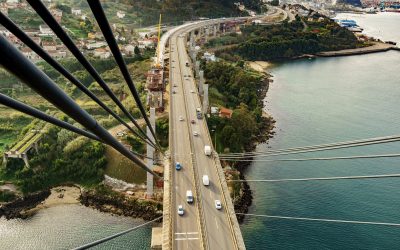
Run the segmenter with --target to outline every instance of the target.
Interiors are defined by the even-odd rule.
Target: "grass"
[[[146,172],[142,169],[133,163],[124,156],[119,153],[115,150],[107,146],[106,153],[106,158],[113,160],[109,160],[105,170],[105,174],[112,177],[131,183],[140,184],[144,184],[146,180]]]

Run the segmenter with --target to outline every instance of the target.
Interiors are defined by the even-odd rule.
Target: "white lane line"
[[[212,198],[212,193],[210,188],[209,190],[210,198]]]
[[[214,217],[215,219],[217,229],[219,229],[218,222],[217,221],[217,217]]]
[[[189,240],[197,240],[200,238],[178,238],[180,239],[175,239],[176,241]]]
[[[176,235],[189,234],[198,234],[198,232],[185,232],[181,233],[175,233]]]

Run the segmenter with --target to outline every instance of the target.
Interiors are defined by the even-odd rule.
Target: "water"
[[[268,94],[267,108],[277,121],[277,135],[269,143],[272,148],[283,148],[396,134],[400,134],[400,91],[399,87],[400,53],[396,52],[359,56],[298,61],[280,65],[273,69],[274,81]],[[251,208],[250,213],[262,214],[357,220],[395,222],[400,223],[400,180],[394,179],[362,180],[267,184],[251,184],[254,194],[254,204]],[[69,249],[110,235],[143,223],[143,221],[101,213],[92,209],[77,205],[62,205],[39,211],[34,217],[27,220],[10,220],[0,219],[0,249]],[[400,229],[391,227],[292,221],[254,218],[247,217],[242,229],[247,249],[394,249],[400,236]],[[247,179],[335,176],[400,173],[399,159],[377,159],[327,162],[279,163],[257,163],[248,170]],[[383,40],[400,41],[400,15],[386,14],[352,16],[364,29]],[[148,249],[150,245],[151,227],[147,226],[99,246],[98,249]],[[326,156],[385,153],[400,153],[400,143],[391,144],[328,152],[315,153],[303,156]],[[265,150],[266,145],[261,145],[258,150]]]
[[[50,208],[41,210],[34,216],[26,220],[7,220],[3,218],[0,219],[0,249],[69,249],[80,246],[136,226],[145,222],[142,220],[129,218],[102,213],[96,210],[79,205],[60,205]],[[105,243],[93,248],[94,249],[126,249],[128,245],[130,249],[150,249],[150,244],[151,226],[146,226],[118,238]]]
[[[364,15],[356,14],[342,13],[338,14],[336,18],[341,19],[350,19],[355,20],[360,27],[364,28],[363,33],[376,38],[380,39],[384,41],[393,41],[397,42],[399,47],[400,39],[400,34],[399,30],[400,20],[400,14],[391,12],[384,12],[377,14],[362,14]]]
[[[400,134],[399,126],[400,122],[400,52],[393,51],[384,53],[358,56],[296,61],[279,65],[272,69],[274,81],[269,90],[266,107],[277,121],[276,135],[268,145],[259,145],[258,150],[285,148]],[[400,223],[400,179],[388,178],[389,179],[318,181],[282,183],[251,183],[251,187],[254,192],[254,202],[249,213],[287,216]],[[247,217],[242,229],[247,249],[397,249],[400,236],[400,227],[296,221]],[[249,169],[246,175],[248,179],[269,179],[322,177],[400,173],[400,158],[382,159],[305,162],[255,162]],[[386,14],[353,17],[365,30],[380,31],[381,39],[400,42],[400,15]],[[400,142],[371,146],[289,156],[295,158],[325,156],[339,156],[396,153],[400,153]],[[362,24],[377,25],[368,28]]]

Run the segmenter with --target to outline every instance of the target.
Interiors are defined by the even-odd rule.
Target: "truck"
[[[186,194],[187,202],[189,203],[193,203],[194,198],[193,200],[193,194],[191,190],[187,190]]]
[[[197,119],[202,119],[203,117],[202,112],[200,107],[196,108],[196,113]]]
[[[211,147],[209,145],[205,145],[204,147],[204,151],[206,156],[211,156],[212,152]]]
[[[205,186],[209,186],[210,183],[208,175],[203,175],[202,177],[203,185]]]

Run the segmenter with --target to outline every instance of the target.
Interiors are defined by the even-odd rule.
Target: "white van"
[[[187,190],[186,194],[187,198],[187,202],[189,203],[193,203],[193,194],[191,190]]]
[[[209,186],[210,183],[208,175],[203,175],[202,177],[203,185],[208,186]]]

